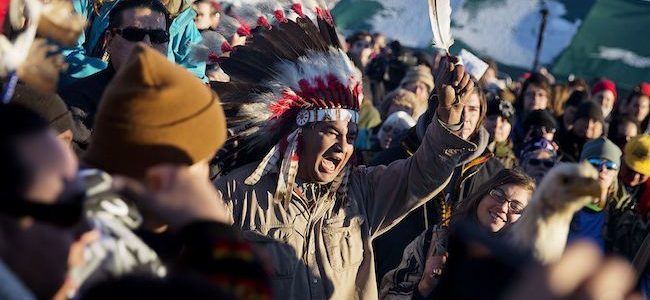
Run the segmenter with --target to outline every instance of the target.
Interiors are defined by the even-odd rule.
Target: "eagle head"
[[[598,171],[586,161],[581,163],[562,163],[557,165],[548,172],[537,188],[535,197],[537,201],[541,201],[544,206],[552,208],[554,211],[561,212],[573,213],[594,200],[601,196],[601,189],[598,180]]]

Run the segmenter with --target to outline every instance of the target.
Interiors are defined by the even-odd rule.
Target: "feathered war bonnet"
[[[324,4],[301,2],[282,3],[268,1],[246,9],[234,10],[235,18],[240,24],[233,27],[242,28],[257,25],[248,37],[245,45],[235,47],[228,57],[221,58],[221,67],[230,77],[230,83],[213,83],[213,87],[220,96],[226,113],[230,136],[225,146],[215,159],[222,175],[249,162],[261,161],[252,174],[246,178],[245,184],[253,185],[270,172],[278,172],[279,176],[275,196],[275,201],[282,201],[285,205],[290,201],[297,173],[299,157],[298,150],[303,128],[313,122],[343,120],[358,123],[362,92],[361,73],[353,64],[342,49],[331,15]],[[340,199],[345,198],[347,191],[347,181],[351,168],[348,164],[331,184],[328,191],[328,198],[335,195]]]

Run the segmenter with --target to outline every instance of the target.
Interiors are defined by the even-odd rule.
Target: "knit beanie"
[[[138,179],[143,178],[147,169],[152,166],[163,163],[191,165],[212,157],[223,144],[226,134],[224,113],[218,98],[211,90],[187,70],[168,61],[166,57],[143,44],[139,44],[134,49],[126,63],[111,81],[101,99],[94,126],[95,130],[93,138],[85,157],[87,163],[113,174],[122,174]]]
[[[515,110],[511,103],[497,98],[488,101],[487,105],[487,109],[486,116],[500,116],[508,120],[510,124],[514,124]]]
[[[650,173],[650,135],[643,134],[636,137],[631,140],[625,145],[624,154],[623,158],[627,166],[636,172],[640,173],[649,177]]]
[[[403,111],[398,111],[393,113],[383,122],[382,127],[390,127],[394,129],[401,130],[408,129],[415,126],[416,122],[409,114]]]
[[[580,161],[591,159],[606,159],[611,161],[615,163],[620,166],[620,160],[622,153],[619,147],[612,142],[608,139],[604,137],[599,138],[585,143],[580,156]]]
[[[646,82],[639,84],[639,89],[642,94],[646,96],[650,97],[650,83],[644,83]]]
[[[557,157],[557,152],[558,146],[554,142],[550,141],[543,137],[536,137],[525,143],[521,151],[520,157],[523,159],[527,158],[528,155],[540,151],[547,151],[553,158]]]
[[[596,120],[604,124],[604,118],[602,110],[600,104],[593,101],[585,101],[579,105],[576,113],[574,119],[576,121],[583,118],[588,118]]]
[[[9,7],[9,3],[10,1],[6,0],[8,1],[0,1],[0,34],[4,33],[3,32],[5,20]]]
[[[564,104],[564,109],[568,108],[569,107],[578,107],[580,104],[589,100],[589,96],[587,92],[583,91],[575,90],[577,91],[572,92],[568,99]]]
[[[616,87],[613,81],[605,79],[599,81],[592,87],[591,94],[594,95],[604,90],[608,90],[612,92],[615,100],[617,97]]]
[[[403,87],[414,82],[420,81],[426,84],[428,88],[429,93],[433,90],[434,86],[434,82],[433,77],[430,68],[423,65],[413,67],[409,68],[406,74],[402,80],[401,79],[400,86]]]
[[[58,95],[51,93],[46,93],[38,91],[27,86],[25,84],[19,83],[16,87],[11,102],[25,107],[35,112],[48,122],[51,127],[59,133],[69,130],[74,131],[74,124],[71,113],[66,105]]]

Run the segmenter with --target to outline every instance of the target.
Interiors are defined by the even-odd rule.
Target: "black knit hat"
[[[494,97],[488,101],[487,106],[487,111],[486,116],[492,116],[496,115],[506,119],[511,123],[509,124],[514,124],[515,109],[512,104],[497,97]]]
[[[558,126],[556,120],[548,110],[534,110],[529,113],[524,121],[523,125],[525,132],[534,129],[539,129],[544,128],[548,132],[557,130]]]
[[[27,108],[35,112],[48,122],[51,128],[55,129],[59,133],[69,130],[74,131],[74,123],[71,114],[66,105],[60,97],[53,93],[44,93],[31,88],[23,84],[17,84],[13,97],[12,96],[11,102]]]
[[[588,118],[596,120],[604,124],[604,118],[603,113],[601,107],[597,102],[591,101],[582,102],[578,107],[576,114],[574,118],[574,121],[584,118]]]
[[[564,104],[564,108],[571,107],[577,107],[582,103],[589,100],[589,95],[587,92],[583,91],[576,91],[572,92],[568,99]]]

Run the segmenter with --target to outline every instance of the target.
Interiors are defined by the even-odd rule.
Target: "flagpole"
[[[536,47],[535,54],[532,71],[534,72],[538,70],[539,64],[539,57],[540,55],[543,42],[543,38],[546,25],[548,17],[549,11],[545,4],[546,3],[542,0],[541,2],[542,8],[540,11],[541,16],[542,16],[539,33],[538,34],[537,44]]]

